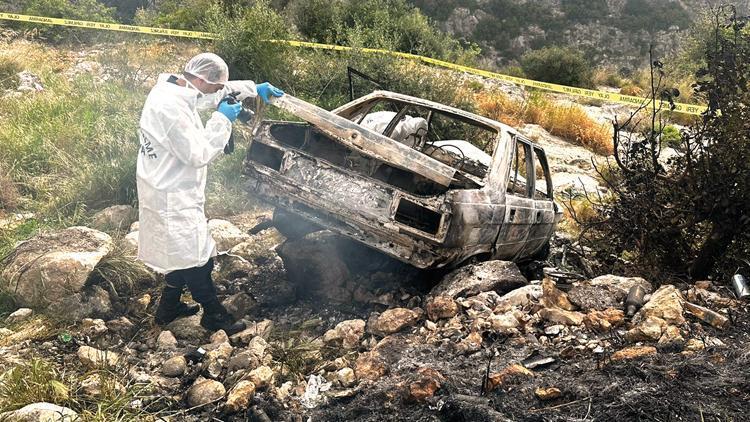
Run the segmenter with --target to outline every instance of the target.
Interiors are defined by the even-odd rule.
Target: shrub
[[[31,0],[25,3],[22,13],[32,15],[36,15],[48,17],[107,22],[115,22],[114,15],[115,9],[106,6],[95,0]],[[81,41],[91,41],[107,36],[102,31],[45,25],[23,24],[28,28],[34,28],[42,37],[54,42],[68,41],[74,39]]]
[[[624,95],[634,96],[641,97],[645,94],[645,91],[641,88],[636,85],[629,83],[628,83],[621,88],[620,93]]]
[[[138,25],[163,27],[189,30],[204,31],[204,22],[212,9],[219,4],[217,0],[189,0],[185,1],[171,0],[163,0],[165,1],[156,2],[154,7],[140,10],[136,12],[134,19]]]
[[[682,136],[679,130],[675,126],[669,125],[664,127],[661,134],[661,142],[663,146],[667,146],[675,149],[679,149],[682,143]]]
[[[523,55],[521,59],[521,65],[525,73],[529,78],[546,82],[555,83],[565,85],[583,87],[592,87],[592,71],[589,64],[581,53],[570,48],[556,47],[547,47],[542,49],[529,52]]]

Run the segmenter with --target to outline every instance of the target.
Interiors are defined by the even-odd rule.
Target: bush
[[[663,146],[667,146],[671,148],[678,149],[681,147],[682,141],[682,136],[679,130],[675,126],[669,125],[662,130],[661,137],[661,142]]]
[[[2,57],[2,61],[0,61],[0,91],[8,89],[17,89],[19,81],[18,77],[18,73],[22,71],[21,65],[16,60],[11,57]]]
[[[25,5],[21,13],[56,18],[60,18],[106,22],[115,22],[114,16],[115,10],[100,3],[96,0],[29,0]],[[33,28],[44,38],[54,42],[68,41],[74,39],[80,41],[90,41],[100,39],[104,34],[98,30],[81,29],[58,26],[27,24],[21,24],[28,28]]]
[[[185,1],[171,0],[163,0],[165,1],[156,2],[154,7],[140,10],[136,12],[134,19],[135,23],[139,25],[201,31],[207,31],[204,27],[207,16],[214,7],[218,7],[219,3],[218,0],[189,0]]]
[[[592,87],[592,71],[589,64],[581,53],[570,48],[556,47],[548,47],[538,50],[529,52],[523,55],[521,59],[521,65],[525,73],[529,78],[546,82],[579,87]]]

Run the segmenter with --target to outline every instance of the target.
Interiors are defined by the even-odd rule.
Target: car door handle
[[[543,216],[543,215],[542,211],[537,211],[536,217],[536,221],[537,223],[541,223]]]
[[[513,223],[512,222],[514,221],[516,213],[516,209],[511,209],[509,215],[509,222]]]

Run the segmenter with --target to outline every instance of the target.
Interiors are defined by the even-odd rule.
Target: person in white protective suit
[[[281,96],[283,92],[267,83],[257,85],[251,81],[228,81],[229,73],[226,63],[217,54],[203,53],[190,59],[181,75],[162,74],[146,99],[141,116],[139,130],[140,146],[137,161],[137,185],[139,204],[139,243],[138,258],[155,271],[165,274],[166,285],[163,290],[155,318],[157,324],[164,325],[181,316],[189,316],[198,312],[199,305],[190,306],[179,301],[186,285],[194,300],[204,308],[201,325],[212,331],[223,329],[230,335],[244,329],[244,324],[236,322],[218,300],[211,276],[213,257],[217,254],[216,245],[209,232],[204,211],[207,165],[221,154],[230,137],[233,122],[241,112],[241,105],[220,100],[228,93],[238,91],[240,100],[260,95],[267,103],[270,95]],[[215,109],[204,126],[198,112],[201,109]]]

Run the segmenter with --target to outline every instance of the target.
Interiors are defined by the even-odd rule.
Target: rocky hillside
[[[515,0],[451,0],[447,1],[425,0],[412,0],[424,13],[436,20],[444,30],[467,41],[478,43],[482,48],[484,57],[498,66],[513,64],[525,51],[551,45],[567,45],[583,51],[593,64],[604,65],[620,70],[629,70],[637,68],[647,62],[649,45],[654,42],[659,53],[665,55],[677,50],[693,20],[705,9],[707,3],[719,3],[694,0],[549,0],[537,1]],[[749,2],[745,0],[733,2],[741,10],[747,10]]]

